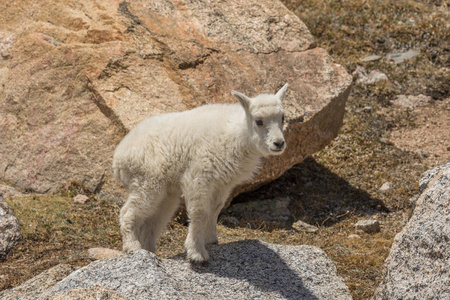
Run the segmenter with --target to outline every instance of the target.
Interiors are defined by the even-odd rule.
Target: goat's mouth
[[[274,148],[269,148],[270,152],[276,154],[281,154],[283,151],[284,153],[285,147],[281,148],[277,148],[273,149]]]

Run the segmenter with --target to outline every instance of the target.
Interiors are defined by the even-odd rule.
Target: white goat
[[[185,244],[188,259],[195,263],[203,263],[209,261],[209,256],[204,244],[217,243],[216,225],[218,216],[233,188],[239,184],[251,179],[260,167],[261,158],[270,155],[280,155],[286,147],[282,130],[284,119],[282,103],[288,84],[286,84],[274,95],[266,93],[251,99],[240,92],[231,91],[241,104],[210,104],[187,111],[157,115],[144,120],[128,133],[115,150],[113,162],[114,176],[129,188],[129,197],[120,212],[120,223],[123,240],[123,250],[126,252],[143,249],[155,252],[157,239],[178,208],[180,195],[184,194],[187,212],[190,219],[189,231]]]

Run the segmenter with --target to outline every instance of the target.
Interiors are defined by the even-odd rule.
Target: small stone
[[[380,224],[378,220],[359,220],[355,225],[356,229],[362,230],[363,231],[367,233],[373,233],[380,232]]]
[[[388,79],[387,75],[382,72],[378,70],[372,70],[368,75],[366,69],[360,66],[359,65],[356,69],[352,74],[355,79],[357,83],[360,83],[368,85],[370,84],[374,84],[380,81],[388,81]]]
[[[371,106],[365,106],[363,109],[364,112],[371,112],[372,109]]]
[[[376,55],[370,55],[372,56],[368,56],[362,59],[363,62],[367,62],[376,61],[382,58],[382,56]]]
[[[398,95],[396,99],[390,101],[391,104],[395,106],[409,108],[419,107],[424,106],[432,102],[432,97],[421,94],[417,95]]]
[[[88,257],[92,260],[96,260],[108,258],[113,257],[114,257],[124,254],[121,251],[107,248],[91,248],[89,249],[88,250]]]
[[[388,191],[391,187],[391,183],[389,182],[385,182],[379,189],[379,191],[384,192]]]
[[[299,220],[292,224],[292,226],[293,228],[298,231],[303,232],[313,233],[318,231],[319,229],[318,227],[311,225],[300,220]]]
[[[80,194],[78,195],[73,198],[74,202],[82,204],[85,204],[89,199],[90,198],[85,195]]]
[[[347,237],[350,239],[360,239],[361,237],[357,234],[351,234]]]
[[[236,217],[228,215],[222,215],[220,218],[221,223],[225,226],[233,228],[239,225],[239,221]]]
[[[418,50],[408,50],[407,52],[399,53],[390,53],[386,55],[387,59],[394,61],[396,63],[400,63],[404,61],[405,60],[410,59],[420,54],[420,51]]]
[[[378,70],[374,70],[370,72],[367,78],[366,84],[374,84],[380,81],[388,81],[388,79],[387,75]]]

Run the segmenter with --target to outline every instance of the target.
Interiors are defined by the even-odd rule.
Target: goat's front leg
[[[207,263],[209,260],[209,255],[205,247],[206,242],[205,235],[206,226],[209,218],[209,212],[202,210],[188,210],[189,217],[190,219],[189,230],[185,245],[187,253],[187,257],[191,262],[196,263]]]
[[[206,226],[206,230],[205,234],[206,238],[206,244],[218,244],[217,231],[217,223],[218,217],[228,198],[231,192],[231,187],[225,186],[227,187],[222,187],[218,189],[214,194],[212,206],[212,214],[210,215]]]

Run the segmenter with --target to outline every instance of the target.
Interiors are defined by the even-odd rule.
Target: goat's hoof
[[[208,267],[209,267],[209,260],[201,261],[189,260],[191,268],[194,269],[204,269]]]

